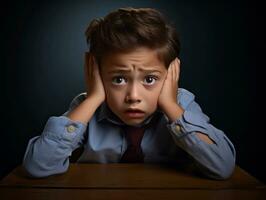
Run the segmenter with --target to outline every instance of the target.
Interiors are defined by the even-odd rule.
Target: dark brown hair
[[[103,18],[99,18],[92,20],[86,31],[87,42],[90,46],[90,52],[95,56],[98,61],[101,61],[102,57],[110,52],[129,52],[138,47],[147,47],[158,51],[158,58],[168,67],[170,63],[174,58],[179,56],[180,48],[180,42],[176,31],[171,25],[167,23],[163,15],[157,10],[150,8],[120,8],[120,9],[113,11]]]

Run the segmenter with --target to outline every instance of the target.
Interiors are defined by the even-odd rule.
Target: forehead
[[[112,52],[104,56],[102,63],[104,66],[108,67],[108,69],[112,68],[123,67],[128,68],[133,66],[135,67],[148,68],[161,69],[165,68],[165,67],[163,62],[159,60],[157,51],[155,50],[143,47],[139,47],[129,52]]]

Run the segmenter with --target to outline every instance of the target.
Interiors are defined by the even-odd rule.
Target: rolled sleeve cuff
[[[190,112],[192,111],[184,111],[183,115],[175,121],[167,125],[168,129],[169,129],[174,133],[177,138],[178,139],[179,139],[193,132],[201,132],[207,134],[207,130],[208,124],[207,122],[201,114]]]
[[[64,116],[56,117],[55,118],[54,116],[49,118],[46,124],[43,132],[43,136],[53,139],[57,141],[61,141],[72,142],[77,141],[77,142],[82,138],[84,133],[86,130],[87,126],[82,123],[70,120],[70,119]]]

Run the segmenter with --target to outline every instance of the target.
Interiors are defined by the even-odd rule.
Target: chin
[[[126,124],[132,126],[136,126],[140,124],[145,120],[143,119],[133,119],[129,120],[121,120]]]

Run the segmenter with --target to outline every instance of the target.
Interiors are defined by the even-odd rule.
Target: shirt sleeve
[[[218,179],[225,179],[230,177],[233,172],[235,165],[235,149],[232,143],[222,130],[218,129],[211,124],[208,116],[203,113],[199,105],[195,101],[193,96],[184,108],[185,111],[181,117],[175,121],[167,125],[170,132],[174,139],[175,143],[193,157],[194,160],[197,167],[202,173],[211,178]],[[208,136],[215,144],[209,144],[200,139],[196,134],[197,131]]]
[[[65,116],[66,112],[64,115],[57,117],[53,116],[49,118],[41,135],[32,138],[29,142],[24,155],[23,162],[23,166],[31,176],[36,177],[43,177],[48,176],[54,174],[64,173],[68,169],[69,163],[69,157],[75,149],[82,145],[84,138],[84,134],[88,125],[71,120]],[[70,105],[70,110],[74,108],[73,104]]]

